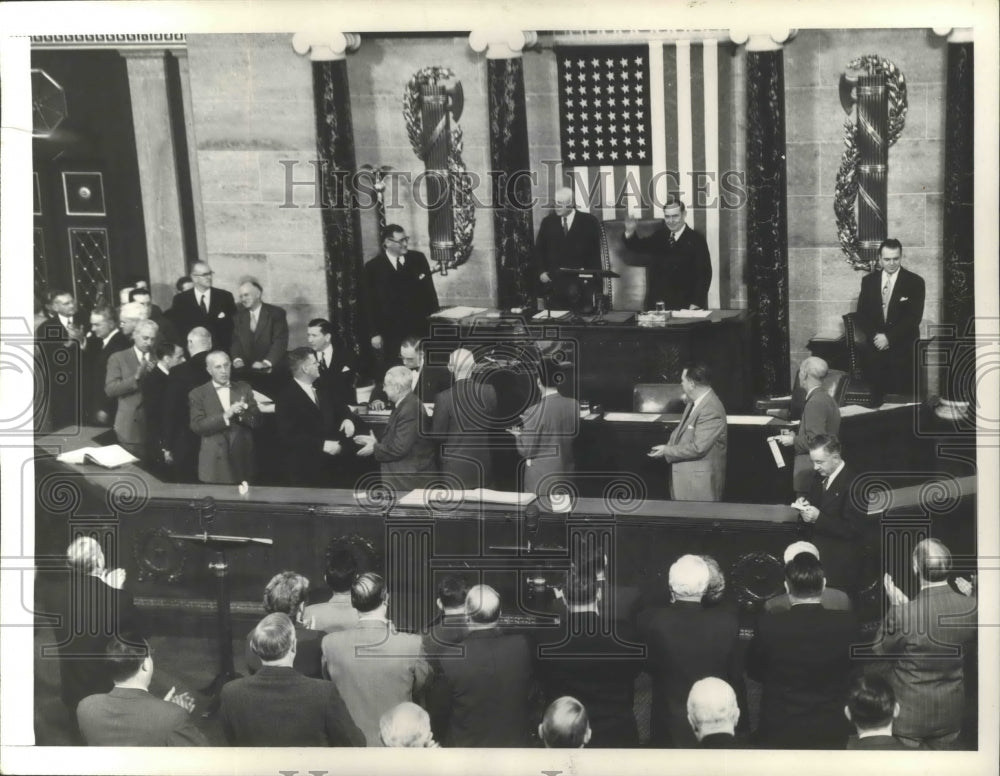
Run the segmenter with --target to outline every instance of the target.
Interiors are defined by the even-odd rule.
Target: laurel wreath
[[[870,271],[873,264],[861,257],[855,206],[858,191],[857,168],[859,153],[856,141],[857,126],[848,116],[844,125],[844,140],[845,148],[836,178],[834,207],[838,237],[847,261],[855,270]],[[868,75],[880,74],[885,77],[888,91],[888,146],[894,145],[903,130],[908,105],[906,84],[903,74],[896,65],[887,59],[872,54],[863,56],[849,63],[848,68],[854,70],[866,69]]]
[[[472,193],[472,182],[466,171],[466,167],[462,158],[463,144],[463,131],[455,119],[450,122],[451,141],[447,159],[453,218],[453,259],[448,265],[454,267],[465,263],[471,254],[475,225],[475,208]],[[423,125],[420,111],[421,99],[420,87],[424,84],[436,84],[454,78],[454,73],[450,68],[435,66],[419,69],[408,82],[403,95],[403,114],[409,139],[414,152],[421,160],[426,160],[426,150],[422,145]]]

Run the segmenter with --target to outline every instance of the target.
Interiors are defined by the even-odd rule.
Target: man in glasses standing
[[[378,357],[388,364],[396,358],[402,341],[407,336],[424,337],[429,331],[427,317],[438,310],[439,304],[428,261],[424,253],[408,250],[409,239],[403,227],[391,223],[382,231],[382,251],[365,264],[363,279],[366,308],[371,343]]]
[[[229,352],[233,334],[233,321],[236,311],[235,299],[230,292],[213,287],[213,271],[207,263],[197,261],[192,267],[190,276],[194,283],[193,289],[175,294],[169,316],[178,330],[179,341],[184,341],[191,330],[197,327],[204,327],[210,332],[214,348]]]

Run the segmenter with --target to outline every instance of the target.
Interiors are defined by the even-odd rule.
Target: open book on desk
[[[536,500],[536,494],[528,492],[510,492],[481,488],[462,490],[454,490],[443,488],[432,488],[430,489],[414,489],[401,498],[398,502],[400,506],[430,506],[436,503],[452,503],[466,501],[477,503],[489,503],[516,506],[524,506]]]
[[[137,462],[139,459],[131,454],[118,444],[102,447],[86,447],[60,454],[55,458],[60,462],[76,464],[93,463],[108,468],[115,468],[127,464]]]

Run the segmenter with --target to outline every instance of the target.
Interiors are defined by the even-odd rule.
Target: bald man
[[[840,412],[836,402],[822,384],[829,371],[826,360],[816,357],[808,357],[801,362],[798,373],[799,384],[806,394],[802,415],[797,431],[793,434],[790,429],[783,431],[779,438],[781,445],[794,447],[793,487],[797,496],[804,496],[808,493],[813,477],[813,466],[809,454],[809,446],[818,435],[835,436],[839,433],[840,421]]]
[[[562,696],[553,701],[547,709],[537,731],[546,748],[582,748],[590,742],[592,734],[586,709],[578,700],[570,696]]]
[[[232,346],[230,351],[233,369],[249,369],[255,372],[269,372],[281,363],[288,349],[289,335],[286,312],[281,307],[263,302],[263,288],[256,280],[248,280],[238,287],[240,309],[235,314]]]
[[[492,488],[494,483],[490,434],[496,423],[497,398],[494,386],[482,384],[473,378],[475,362],[472,352],[461,347],[450,354],[447,370],[454,376],[453,386],[439,393],[435,399],[432,433],[436,442],[440,443],[441,472],[456,477],[456,487],[471,489],[479,487]]]
[[[687,717],[700,748],[733,748],[736,744],[735,730],[740,714],[735,691],[727,682],[715,677],[706,677],[693,684],[687,699]]]
[[[185,339],[192,328],[200,326],[207,328],[211,334],[214,347],[228,352],[231,346],[233,331],[233,317],[236,312],[235,300],[230,292],[213,286],[214,272],[206,262],[197,262],[192,266],[191,277],[195,286],[190,290],[175,294],[169,314],[176,327],[180,338]]]
[[[560,273],[559,268],[577,268],[598,270],[602,268],[600,248],[600,223],[593,215],[575,209],[573,190],[564,186],[555,192],[552,212],[543,219],[537,236],[532,265],[533,281],[536,285],[538,296],[546,297],[548,308],[579,310],[591,308],[594,289],[600,290],[600,281],[596,279],[582,281],[577,277]]]
[[[435,748],[439,745],[433,738],[429,716],[425,710],[413,702],[404,702],[397,705],[381,716],[379,724],[381,742],[388,747],[421,748]]]

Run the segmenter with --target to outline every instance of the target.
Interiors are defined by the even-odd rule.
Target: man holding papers
[[[139,458],[145,457],[146,423],[141,383],[156,365],[151,353],[158,330],[157,324],[150,320],[139,321],[132,333],[133,347],[113,354],[109,357],[105,382],[105,393],[108,398],[117,399],[118,403],[114,426],[118,443],[129,452]]]

